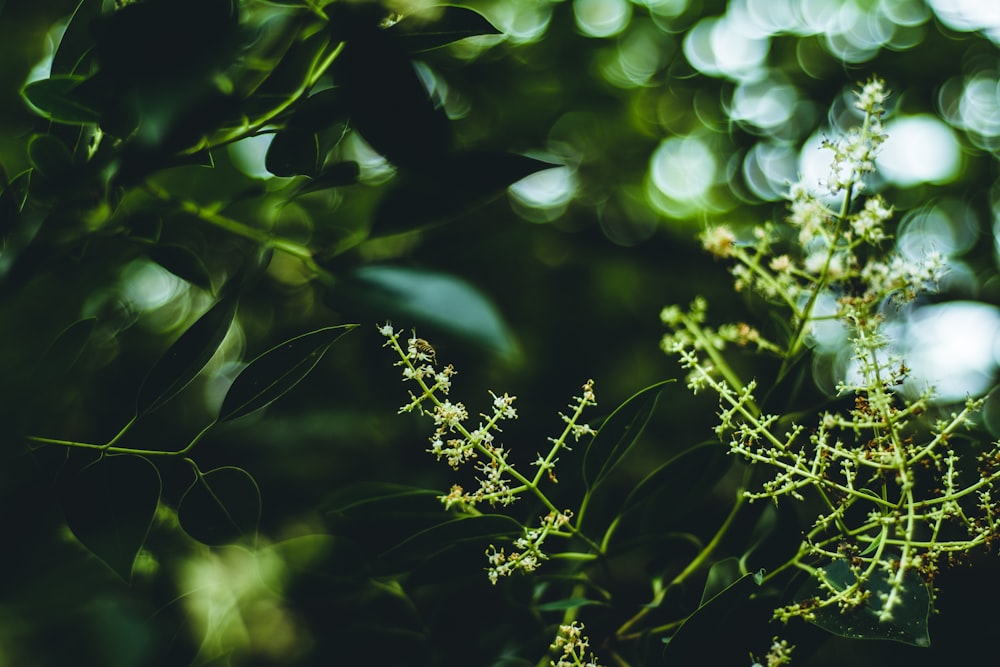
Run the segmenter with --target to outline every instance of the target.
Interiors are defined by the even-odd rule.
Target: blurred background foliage
[[[893,325],[919,382],[938,383],[942,402],[985,393],[995,382],[1000,321],[996,242],[1000,205],[996,156],[1000,145],[1000,14],[991,2],[930,0],[565,0],[501,0],[468,3],[503,34],[478,36],[414,55],[419,78],[439,102],[467,163],[444,170],[419,146],[392,154],[396,138],[365,137],[361,108],[349,119],[319,118],[317,141],[271,132],[214,146],[211,165],[170,163],[152,149],[122,157],[114,191],[79,182],[71,204],[58,172],[62,152],[80,147],[31,137],[82,137],[79,126],[53,125],[23,100],[24,85],[47,78],[77,0],[0,1],[0,161],[4,174],[0,291],[4,415],[0,494],[4,552],[0,586],[0,665],[349,664],[514,664],[515,655],[537,660],[548,640],[538,619],[518,607],[524,582],[490,588],[479,547],[403,599],[394,588],[362,586],[350,578],[366,555],[326,533],[324,512],[333,497],[358,480],[447,488],[453,480],[425,452],[426,425],[394,413],[406,397],[374,326],[386,320],[419,331],[458,372],[455,391],[473,410],[485,408],[488,388],[517,395],[520,417],[504,434],[524,466],[560,426],[556,414],[587,377],[595,377],[600,414],[678,369],[658,351],[660,307],[704,294],[717,320],[770,319],[765,305],[732,294],[726,269],[701,252],[694,237],[708,219],[741,229],[785,215],[782,195],[799,174],[818,179],[826,159],[817,144],[850,125],[851,89],[876,73],[893,92],[877,188],[895,206],[901,252],[944,251],[953,267],[939,295],[895,316]],[[175,504],[192,480],[183,462],[160,465],[164,501],[128,585],[73,540],[63,519],[61,478],[94,458],[54,447],[26,450],[19,433],[104,443],[130,418],[141,379],[161,352],[212,303],[214,294],[260,244],[198,217],[207,211],[312,249],[323,279],[292,253],[276,248],[263,276],[242,297],[236,322],[207,368],[179,398],[137,425],[121,444],[142,449],[179,450],[211,419],[232,380],[247,361],[285,339],[327,325],[360,322],[294,391],[265,411],[213,430],[195,449],[202,470],[235,464],[253,475],[263,497],[259,546],[201,547],[176,530]],[[128,114],[108,120],[124,94],[164,77],[174,86],[142,93],[187,117],[170,138],[187,147],[227,109],[218,99],[199,107],[252,31],[253,58],[241,57],[242,75],[266,77],[288,45],[280,41],[306,15],[294,2],[250,2],[237,15],[206,18],[199,2],[177,2],[169,29],[105,47],[105,123],[132,131]],[[989,644],[998,613],[982,599],[1000,573],[986,560],[944,576],[931,649],[827,639],[824,652],[802,651],[795,664],[969,662]],[[711,434],[715,405],[676,386],[667,389],[647,433],[635,477]],[[67,325],[96,317],[87,345],[69,369],[40,374],[45,351]],[[55,193],[33,180],[31,196],[58,201],[46,210],[48,235],[18,227],[25,184],[17,176],[29,168],[57,184]],[[829,390],[846,365],[836,333],[818,343],[806,395]],[[729,499],[721,488],[717,504],[688,513],[692,530],[710,535]],[[379,103],[405,137],[410,120],[391,89]],[[472,175],[485,171],[516,183],[491,200]],[[155,194],[164,192],[203,208],[162,213]],[[547,164],[507,162],[480,169],[481,155],[528,155]],[[770,380],[773,365],[748,353],[742,372]],[[389,547],[407,535],[388,526],[371,543]],[[339,620],[349,616],[372,632],[345,635]],[[984,425],[995,437],[1000,415],[991,404]],[[388,4],[404,17],[425,7]],[[770,635],[749,648],[765,653]],[[352,85],[369,86],[374,69]],[[287,145],[267,153],[273,136]]]

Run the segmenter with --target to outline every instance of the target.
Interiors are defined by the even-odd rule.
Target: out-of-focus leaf
[[[599,485],[614,469],[637,441],[649,420],[655,407],[660,392],[665,384],[674,380],[666,380],[647,387],[631,397],[617,408],[607,419],[587,447],[585,452],[582,472],[586,488],[591,491]]]
[[[410,52],[419,52],[441,47],[471,36],[502,34],[486,18],[474,10],[465,7],[447,5],[428,7],[408,15],[389,29],[404,49]]]
[[[178,519],[182,529],[199,542],[215,546],[242,540],[252,541],[255,537],[259,522],[261,510],[260,490],[255,480],[247,471],[237,467],[222,467],[203,473],[194,481],[181,498],[178,508]]]
[[[313,179],[305,183],[295,191],[294,196],[298,196],[334,187],[340,187],[353,184],[357,182],[360,171],[358,163],[351,161],[337,162],[326,167]]]
[[[866,639],[887,639],[916,646],[925,647],[930,645],[928,622],[931,598],[927,583],[912,568],[904,574],[902,588],[902,600],[887,620],[879,620],[883,601],[890,591],[890,577],[895,575],[879,569],[868,579],[867,585],[870,595],[864,606],[844,611],[838,608],[815,610],[810,622],[830,633],[849,638]],[[834,585],[845,589],[855,583],[856,579],[846,560],[838,560],[822,568],[826,578]],[[798,601],[822,594],[818,584],[813,580],[808,580],[795,595]]]
[[[474,210],[504,192],[507,187],[533,173],[558,166],[551,163],[524,155],[501,153],[470,152],[449,156],[441,161],[399,173],[387,193],[377,206],[372,222],[372,234],[377,236],[421,229],[453,220]]]
[[[235,315],[239,294],[238,290],[232,289],[178,338],[157,362],[145,379],[138,393],[136,408],[137,416],[142,416],[160,407],[178,393],[192,381],[212,357],[227,333]]]
[[[542,612],[553,611],[563,611],[567,609],[573,609],[586,606],[605,605],[602,602],[585,598],[566,598],[536,605],[535,609]]]
[[[145,540],[157,506],[161,487],[159,474],[151,462],[140,456],[108,456],[88,466],[70,479],[63,493],[63,507],[68,526],[80,542],[126,581],[130,580],[134,560]]]
[[[109,76],[117,86],[126,89],[137,85],[149,89],[164,83],[180,87],[193,81],[205,80],[228,65],[235,56],[239,37],[239,3],[228,0],[147,0],[143,2],[130,3],[115,11],[101,16],[93,26],[96,43],[96,53],[102,73]]]
[[[34,169],[42,176],[48,179],[58,179],[68,174],[72,168],[72,155],[66,145],[54,135],[48,134],[39,134],[32,137],[28,146],[28,155]]]
[[[297,130],[309,132],[318,132],[336,123],[346,120],[349,114],[345,93],[342,88],[333,87],[315,93],[300,102],[288,121],[287,126]]]
[[[759,578],[757,574],[750,573],[742,576],[702,603],[696,611],[688,617],[675,634],[667,641],[663,654],[663,663],[669,665],[727,664],[743,664],[738,661],[747,659],[746,646],[742,641],[719,641],[721,635],[731,639],[737,634],[728,630],[736,625],[742,630],[751,628],[762,637],[770,614],[748,613],[744,609],[750,597],[759,587]]]
[[[169,244],[153,244],[148,248],[147,253],[152,260],[170,272],[192,284],[211,292],[213,288],[211,276],[202,259],[188,248],[179,245]]]
[[[272,139],[265,158],[265,166],[268,171],[276,176],[287,177],[302,175],[314,176],[317,172],[319,144],[316,134],[312,132],[293,129],[288,129],[277,133]]]
[[[31,170],[25,170],[6,183],[4,188],[0,195],[0,241],[12,233],[18,228],[22,209],[26,200]]]
[[[387,266],[365,266],[346,276],[328,292],[327,301],[332,305],[352,313],[357,312],[377,321],[388,319],[438,331],[455,336],[490,350],[506,359],[516,359],[520,351],[513,335],[488,297],[464,280],[448,274],[411,268]]]
[[[92,22],[101,15],[103,0],[81,0],[77,6],[61,38],[53,57],[50,71],[52,75],[76,74],[79,69],[81,63],[89,53],[93,45]]]
[[[100,112],[91,106],[83,96],[74,94],[74,90],[84,81],[84,77],[67,75],[34,81],[23,88],[22,94],[26,101],[44,117],[55,122],[75,125],[99,122]]]
[[[303,40],[292,44],[279,63],[255,91],[244,107],[244,111],[251,119],[272,113],[275,109],[282,108],[289,99],[304,92],[314,70],[326,54],[331,45],[331,38],[323,31],[311,35]]]
[[[64,375],[76,362],[88,342],[97,322],[97,317],[87,317],[79,320],[68,326],[57,336],[44,355],[37,370],[38,374],[47,378],[54,378],[59,375]]]
[[[238,375],[225,396],[220,412],[219,421],[223,422],[241,417],[265,407],[289,391],[310,373],[333,343],[356,325],[340,325],[320,329],[289,340],[269,350],[254,360]]]
[[[453,149],[453,132],[444,109],[435,104],[409,58],[390,32],[378,26],[384,10],[376,5],[337,3],[329,4],[324,10],[330,18],[331,29],[338,38],[347,40],[345,49],[335,65],[335,80],[344,89],[352,124],[373,148],[397,166],[421,169],[444,158]]]

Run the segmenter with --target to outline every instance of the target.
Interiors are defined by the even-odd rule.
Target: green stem
[[[151,181],[146,181],[145,190],[154,197],[204,221],[230,233],[250,240],[265,248],[271,248],[282,251],[299,259],[314,276],[326,285],[333,285],[334,275],[317,264],[310,249],[306,246],[291,240],[245,224],[234,219],[224,216],[209,208],[204,207],[192,201],[176,197]]]
[[[641,633],[630,633],[632,628],[653,610],[659,606],[668,591],[675,586],[682,584],[704,566],[712,556],[734,522],[745,501],[742,488],[737,491],[737,498],[728,516],[720,526],[713,537],[683,571],[674,577],[670,584],[660,589],[651,602],[618,628],[615,635],[619,640],[637,639]],[[672,627],[679,625],[679,621],[668,625]],[[657,630],[662,630],[669,626],[664,626]]]

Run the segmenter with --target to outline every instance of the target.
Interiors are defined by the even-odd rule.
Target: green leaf
[[[672,380],[666,380],[647,387],[631,397],[617,408],[608,418],[588,445],[584,455],[582,472],[585,485],[588,491],[592,491],[611,473],[637,441],[651,416],[663,386]]]
[[[357,482],[337,491],[324,505],[324,512],[331,515],[351,516],[362,519],[415,511],[422,512],[431,511],[437,515],[441,513],[441,504],[436,498],[441,494],[436,490],[384,482]]]
[[[733,556],[714,563],[708,573],[700,604],[703,605],[722,593],[730,586],[744,576],[740,569],[739,560]]]
[[[330,17],[331,28],[337,37],[346,40],[346,46],[335,64],[335,80],[344,90],[352,125],[371,147],[399,167],[425,169],[428,163],[436,163],[453,149],[453,131],[444,109],[435,103],[406,53],[391,32],[380,27],[384,11],[377,7],[338,2],[323,8]]]
[[[53,75],[73,74],[82,69],[81,64],[91,51],[93,43],[92,22],[101,15],[103,0],[81,0],[77,6],[61,38],[52,60],[51,71]]]
[[[468,152],[450,156],[437,162],[427,161],[411,170],[402,171],[397,175],[388,192],[378,204],[372,221],[372,234],[378,236],[426,228],[452,220],[467,214],[503,193],[507,187],[531,174],[558,166],[552,163],[523,155],[503,153]]]
[[[651,472],[634,487],[625,500],[611,516],[586,514],[592,519],[615,520],[614,547],[621,550],[646,535],[664,533],[702,505],[703,501],[731,467],[732,461],[725,448],[717,443],[710,443],[695,446],[674,457]],[[594,509],[615,501],[604,496],[616,491],[613,484],[600,487],[591,494],[587,508]]]
[[[425,8],[407,15],[389,29],[404,49],[412,53],[435,49],[469,37],[485,35],[503,34],[483,16],[474,10],[465,7],[446,5]]]
[[[237,467],[222,467],[200,474],[183,495],[178,506],[178,518],[181,528],[196,540],[208,545],[217,546],[240,540],[252,541],[255,537],[260,519],[261,507],[260,490],[255,480],[247,471]]]
[[[521,535],[524,531],[522,525],[507,515],[489,515],[465,516],[448,520],[418,531],[379,555],[380,569],[386,572],[396,572],[411,569],[418,563],[430,560],[443,561],[442,554],[455,549],[470,545],[476,550],[485,550],[490,541],[508,540]]]
[[[232,289],[178,338],[157,362],[145,379],[138,393],[136,411],[140,417],[160,407],[187,386],[206,365],[222,342],[230,327],[235,315],[239,296],[238,290]]]
[[[28,156],[34,170],[41,176],[53,180],[61,178],[69,174],[72,169],[73,158],[69,148],[56,136],[49,134],[37,134],[32,137],[28,145]]]
[[[287,127],[301,131],[318,132],[333,125],[347,120],[349,114],[345,92],[342,88],[332,87],[312,94],[297,104],[293,113],[287,123]]]
[[[30,177],[32,170],[26,169],[5,184],[4,188],[0,195],[0,243],[17,229],[21,220],[21,215],[27,196]]]
[[[515,360],[520,354],[517,342],[495,307],[486,295],[462,279],[448,274],[412,268],[385,266],[365,266],[344,277],[327,293],[327,302],[338,309],[342,307],[352,315],[356,312],[378,321],[389,319],[454,336],[487,349],[508,360]]]
[[[219,421],[223,422],[241,417],[265,407],[288,392],[310,373],[333,343],[356,325],[339,325],[321,329],[289,340],[267,351],[255,359],[238,375],[225,396],[220,412]]]
[[[163,93],[162,86],[166,85],[180,92],[189,93],[191,86],[207,81],[213,74],[226,68],[236,58],[240,44],[239,8],[244,4],[230,0],[148,0],[127,4],[113,12],[103,14],[92,28],[96,39],[95,51],[102,73],[108,75],[120,90],[141,87]]]
[[[630,492],[619,512],[623,514],[639,506],[655,506],[657,511],[680,515],[696,507],[700,498],[709,494],[714,486],[730,468],[732,461],[725,448],[717,443],[708,443],[692,447],[666,462],[649,474]]]
[[[86,345],[89,341],[97,322],[97,317],[89,317],[78,320],[64,329],[56,338],[46,352],[40,364],[54,374],[64,375],[76,362]]]
[[[878,620],[882,607],[881,601],[890,591],[890,573],[878,569],[868,580],[866,586],[871,593],[865,604],[859,608],[843,611],[838,608],[815,610],[810,622],[832,634],[855,639],[886,639],[921,647],[930,646],[928,619],[931,606],[931,598],[928,584],[913,570],[907,570],[903,578],[902,603],[893,609],[890,620]],[[822,568],[828,581],[842,589],[846,589],[857,581],[846,560],[838,560]],[[821,594],[819,584],[811,579],[800,588],[796,596],[796,600],[803,600]]]
[[[553,611],[560,611],[594,605],[603,606],[607,603],[602,602],[585,598],[574,598],[566,598],[536,605],[535,609],[542,612]]]
[[[188,248],[173,244],[154,244],[148,248],[147,253],[152,260],[168,271],[192,284],[211,292],[213,288],[211,275],[201,258]]]
[[[327,166],[313,179],[305,183],[294,192],[293,197],[331,188],[355,184],[358,180],[360,169],[357,162],[349,161],[332,163]]]
[[[313,132],[292,129],[288,129],[275,134],[270,144],[265,159],[265,167],[272,174],[282,177],[290,177],[300,175],[314,176],[318,170],[319,146],[317,135]]]
[[[693,614],[688,617],[673,636],[666,641],[663,653],[663,663],[670,665],[689,665],[714,664],[723,665],[748,663],[747,645],[740,640],[748,634],[753,638],[768,637],[766,626],[771,612],[766,606],[748,610],[747,605],[751,595],[760,588],[758,574],[749,573],[737,579],[706,599]],[[722,568],[728,571],[728,565]]]
[[[268,116],[278,109],[284,108],[290,98],[294,98],[305,92],[313,72],[326,55],[331,44],[330,36],[320,30],[303,40],[293,43],[277,65],[273,69],[270,74],[255,91],[244,107],[244,111],[252,123],[259,117]]]
[[[32,82],[22,89],[22,94],[26,101],[45,118],[55,122],[77,125],[98,122],[101,114],[89,105],[82,96],[74,94],[74,90],[84,81],[84,77],[63,75]]]
[[[69,481],[63,495],[63,508],[68,526],[80,542],[105,563],[125,581],[130,581],[135,557],[144,543],[157,506],[161,487],[159,473],[151,462],[140,456],[106,456],[83,469]]]

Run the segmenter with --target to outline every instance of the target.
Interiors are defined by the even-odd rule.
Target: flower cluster
[[[525,573],[533,572],[546,557],[541,548],[550,533],[559,533],[562,527],[569,525],[573,515],[572,511],[566,510],[560,513],[551,512],[541,519],[541,526],[536,528],[525,527],[523,536],[514,540],[513,545],[518,551],[508,554],[502,549],[498,550],[492,544],[487,551],[487,558],[490,565],[487,572],[488,577],[495,586],[500,577],[507,576],[519,570]]]
[[[763,663],[755,660],[751,667],[777,667],[791,663],[791,656],[794,646],[790,646],[786,640],[780,640],[775,637],[769,650],[765,657]]]
[[[984,448],[977,467],[958,455],[953,442],[956,435],[970,426],[983,401],[969,399],[962,408],[930,425],[925,423],[932,392],[907,399],[898,391],[910,371],[883,332],[884,303],[899,305],[934,287],[945,267],[941,255],[931,253],[918,263],[881,249],[893,209],[878,195],[857,202],[866,175],[874,170],[874,153],[885,138],[881,122],[886,94],[881,81],[872,80],[861,90],[856,107],[863,113],[861,125],[840,141],[825,144],[835,152],[825,190],[843,196],[841,212],[834,212],[804,184],[793,185],[787,226],[763,225],[753,229],[752,239],[743,243],[727,226],[712,227],[701,236],[706,251],[732,262],[736,290],[750,289],[791,311],[793,325],[786,342],[770,342],[749,324],[706,326],[707,303],[699,297],[687,311],[671,305],[660,316],[671,331],[662,339],[663,350],[678,357],[692,391],[708,390],[720,396],[720,419],[715,431],[734,454],[773,473],[758,489],[744,492],[748,500],[815,497],[821,507],[791,564],[813,574],[817,594],[775,611],[776,618],[813,617],[823,608],[846,610],[865,605],[875,610],[880,620],[889,621],[912,587],[932,583],[938,564],[998,539],[996,486],[1000,481],[1000,448]],[[808,345],[810,328],[821,319],[836,319],[847,332],[855,361],[851,375],[837,385],[838,396],[853,396],[853,408],[819,414],[816,423],[807,424],[763,412],[757,402],[755,381],[741,381],[722,354],[728,344],[754,345],[791,361]],[[820,303],[837,305],[822,311]],[[781,247],[783,238],[796,240]]]
[[[587,660],[586,654],[589,647],[589,638],[583,632],[585,628],[582,623],[574,621],[568,624],[560,625],[560,631],[555,641],[549,648],[560,652],[559,661],[550,661],[551,667],[600,667],[592,652]]]
[[[490,392],[492,410],[481,414],[475,428],[466,425],[470,415],[464,404],[449,399],[455,369],[450,365],[438,370],[436,353],[431,345],[414,334],[404,341],[391,324],[385,324],[378,329],[386,339],[385,345],[396,352],[404,381],[416,383],[420,391],[410,391],[408,403],[400,408],[400,412],[416,412],[430,418],[435,426],[427,451],[456,471],[467,465],[471,467],[477,483],[475,490],[467,490],[457,483],[440,499],[447,509],[456,509],[475,514],[477,505],[484,504],[508,506],[524,493],[534,494],[549,510],[538,527],[523,527],[524,534],[513,542],[514,551],[510,553],[492,546],[487,552],[489,580],[493,583],[517,571],[532,572],[548,557],[541,549],[545,539],[553,534],[568,537],[575,534],[571,510],[558,511],[539,488],[542,478],[557,482],[555,468],[561,451],[571,451],[570,443],[596,432],[581,420],[584,410],[596,404],[592,379],[585,382],[581,395],[575,397],[569,406],[569,414],[559,413],[565,425],[558,437],[547,438],[550,446],[545,454],[539,453],[532,465],[537,469],[531,477],[521,473],[509,459],[509,451],[496,440],[501,422],[516,419],[515,396]]]

